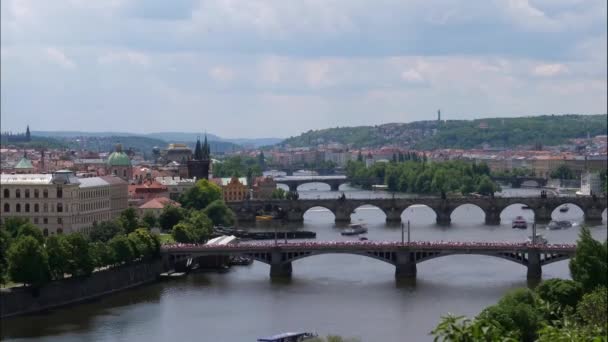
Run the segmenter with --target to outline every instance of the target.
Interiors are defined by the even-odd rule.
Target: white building
[[[29,219],[33,224],[41,228],[44,235],[65,233],[79,231],[87,232],[94,222],[100,222],[114,219],[127,207],[128,195],[128,183],[119,178],[114,176],[78,178],[70,170],[63,170],[50,174],[0,174],[0,193],[2,197],[1,213],[2,223],[9,217],[17,217]]]
[[[586,172],[582,174],[581,179],[581,190],[576,194],[588,196],[594,194],[599,194],[603,192],[601,179],[599,173]]]

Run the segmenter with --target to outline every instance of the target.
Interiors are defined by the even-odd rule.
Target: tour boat
[[[273,216],[269,215],[259,215],[257,216],[256,217],[256,221],[271,221],[273,218]]]
[[[359,241],[368,241],[368,238],[366,237],[359,237]]]
[[[517,216],[515,220],[512,223],[512,228],[517,229],[527,229],[527,223],[525,219],[521,216]]]
[[[360,234],[367,233],[367,228],[360,224],[352,224],[348,226],[350,227],[341,232],[341,235],[349,236],[350,235],[356,235]]]
[[[572,227],[573,225],[571,221],[567,221],[566,220],[562,221],[552,221],[548,224],[547,229],[552,230],[564,229]]]
[[[543,245],[548,243],[548,240],[541,235],[542,234],[537,234],[535,240],[536,244],[543,244]],[[533,236],[529,236],[527,241],[528,243],[532,243],[532,240]]]
[[[569,211],[569,208],[567,204],[562,206],[561,206],[559,210],[560,212],[564,213]]]
[[[258,338],[256,342],[298,342],[308,340],[319,336],[315,333],[307,332],[287,332],[283,333],[264,338]]]

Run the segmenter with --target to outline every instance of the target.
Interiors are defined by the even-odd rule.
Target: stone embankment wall
[[[162,265],[159,259],[151,262],[144,262],[132,265],[125,265],[115,268],[93,273],[90,277],[70,279],[52,282],[35,291],[25,288],[15,288],[4,290],[0,293],[0,318],[36,312],[93,299],[97,297],[156,281],[162,271]]]

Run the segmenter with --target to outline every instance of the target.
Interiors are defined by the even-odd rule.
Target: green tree
[[[66,273],[69,273],[69,267],[71,247],[65,235],[52,235],[46,239],[46,249],[48,256],[48,261],[50,273],[53,280],[62,279]]]
[[[9,233],[5,229],[0,228],[0,284],[4,284],[5,281],[8,275],[7,273],[8,267],[7,252],[11,244],[12,239]]]
[[[99,268],[100,267],[108,266],[114,264],[114,257],[113,252],[108,243],[98,242],[90,242],[89,245],[89,249],[93,262],[94,266]]]
[[[129,234],[128,235],[128,239],[136,256],[137,257],[146,258],[150,258],[154,256],[156,252],[156,244],[151,234],[147,229],[140,228],[135,231]]]
[[[184,210],[176,206],[170,205],[164,207],[162,212],[159,217],[159,223],[162,229],[166,231],[170,230],[184,218]]]
[[[10,247],[7,254],[9,269],[8,269],[11,280],[22,283],[30,284],[36,286],[42,285],[48,281],[50,276],[49,271],[48,256],[43,246],[34,237],[28,236],[24,236],[18,238]]]
[[[69,252],[67,272],[74,276],[89,275],[94,271],[94,262],[89,249],[89,243],[84,235],[80,233],[71,233],[66,236],[66,239],[69,245]]]
[[[275,188],[271,194],[271,198],[274,199],[285,199],[286,195],[286,191],[281,188]]]
[[[123,234],[124,230],[118,220],[114,220],[112,221],[94,222],[91,230],[89,234],[89,239],[94,242],[107,242],[115,236],[119,234]]]
[[[28,222],[26,223],[21,225],[18,229],[17,237],[31,236],[32,237],[36,239],[40,244],[44,244],[44,237],[40,229],[32,224]]]
[[[109,245],[111,249],[114,256],[114,264],[129,263],[134,259],[135,254],[131,246],[131,244],[126,236],[121,234],[116,236],[109,241]]]
[[[569,265],[572,278],[583,286],[584,292],[589,292],[599,286],[608,286],[608,245],[607,241],[602,243],[594,239],[587,227],[582,227],[579,235],[579,239],[577,243],[575,256],[570,261]]]
[[[519,341],[517,334],[511,331],[505,331],[497,322],[481,320],[472,320],[468,319],[463,316],[457,316],[449,315],[443,317],[437,327],[431,333],[434,337],[435,342],[443,341],[448,342],[454,341],[463,342],[479,342],[483,341],[492,342],[496,341],[509,342],[515,342]]]
[[[213,224],[212,220],[208,217],[207,212],[203,211],[194,211],[190,213],[190,214],[186,221],[186,222],[191,229],[193,236],[192,235],[193,242],[202,242],[207,241],[213,230]],[[208,208],[214,203],[214,201]],[[211,211],[214,212],[213,208]],[[222,204],[224,203],[220,201]]]
[[[485,175],[481,177],[477,187],[477,192],[483,195],[490,195],[494,193],[497,190],[494,183],[492,181],[487,175]]]
[[[554,170],[550,173],[550,177],[556,179],[566,179],[566,180],[575,178],[575,174],[574,173],[567,165],[563,164],[559,166]]]
[[[179,243],[192,243],[196,241],[198,237],[192,226],[190,224],[183,222],[177,223],[179,224],[174,225],[172,229],[171,234],[174,240]]]
[[[18,234],[19,229],[22,225],[29,224],[31,224],[29,220],[25,218],[13,217],[7,217],[4,221],[3,226],[5,230],[9,233],[12,238],[16,238]]]
[[[138,228],[138,216],[136,210],[133,208],[127,208],[120,213],[118,220],[124,231],[127,234],[133,231]]]
[[[202,180],[197,181],[195,185],[183,194],[180,197],[180,203],[186,208],[190,208],[199,210],[203,209],[212,202],[216,200],[221,199],[222,194],[221,189],[219,186],[205,179],[200,179]]]
[[[145,213],[141,219],[143,226],[150,228],[153,228],[158,226],[158,220],[156,216],[151,212],[149,212],[149,211]]]
[[[577,316],[583,324],[593,328],[599,328],[605,335],[608,330],[608,288],[604,286],[601,286],[590,292],[584,295],[578,304],[576,311]]]
[[[216,200],[209,204],[203,211],[203,212],[211,221],[213,225],[217,225],[230,226],[234,224],[235,220],[235,214],[224,202],[220,200]]]
[[[562,307],[570,306],[573,310],[584,293],[583,292],[581,285],[575,281],[563,279],[548,279],[550,280],[543,281],[535,290],[539,297],[545,301],[558,304]]]

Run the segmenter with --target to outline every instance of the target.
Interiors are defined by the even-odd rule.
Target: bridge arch
[[[378,260],[392,265],[395,265],[397,261],[396,258],[396,252],[386,251],[316,251],[312,252],[292,252],[294,253],[285,252],[286,256],[284,263],[292,262],[306,258],[311,257],[318,255],[331,254],[341,254],[356,255],[363,256]]]
[[[373,204],[362,204],[352,209],[351,216],[351,221],[354,222],[360,221],[373,222],[379,221],[383,223],[385,222],[388,216],[385,210],[382,208]]]
[[[483,208],[476,204],[472,203],[463,203],[452,209],[450,213],[451,222],[455,222],[478,223],[485,223],[487,214]]]
[[[503,208],[500,213],[500,218],[502,223],[511,224],[513,220],[515,220],[517,216],[522,216],[528,223],[533,223],[536,217],[533,207],[528,203],[524,201],[516,203],[513,203]],[[524,207],[528,207],[532,209],[523,209]]]
[[[413,224],[436,224],[438,216],[436,211],[431,207],[427,205],[423,204],[416,204],[414,203],[405,208],[401,213],[401,217],[403,222],[407,222],[409,221]]]
[[[525,179],[521,181],[521,186],[524,187],[532,187],[539,188],[543,185],[537,180],[535,179]]]
[[[557,206],[551,210],[551,219],[556,220],[572,220],[580,222],[584,221],[585,213],[584,209],[580,206],[574,203],[564,203]],[[567,212],[561,212],[562,208],[567,208]]]
[[[299,191],[331,191],[331,185],[326,182],[320,181],[311,181],[309,182],[298,184],[296,190]]]
[[[327,220],[333,222],[335,221],[335,217],[336,217],[335,213],[332,209],[325,206],[319,205],[315,206],[306,207],[302,208],[302,213],[304,221],[305,220],[307,216],[313,213],[317,213],[322,215],[324,220],[327,215]]]

